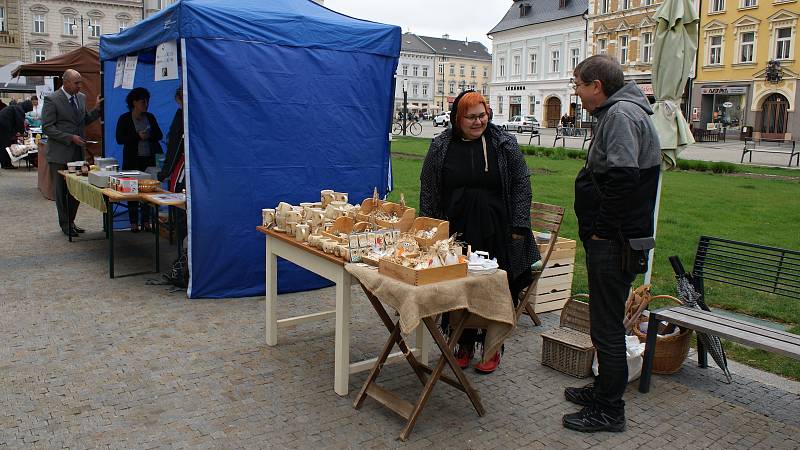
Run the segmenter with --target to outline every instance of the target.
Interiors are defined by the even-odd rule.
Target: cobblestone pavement
[[[634,383],[627,389],[628,430],[624,433],[581,434],[561,428],[561,416],[577,408],[563,400],[562,387],[584,383],[540,365],[540,332],[557,324],[557,314],[545,314],[543,327],[534,327],[525,319],[507,344],[499,372],[485,377],[469,371],[488,413],[478,418],[465,395],[440,382],[407,444],[395,440],[402,427],[401,420],[369,398],[358,412],[351,404],[367,373],[351,376],[351,394],[344,399],[333,392],[333,321],[305,324],[281,334],[276,348],[265,345],[263,299],[189,300],[181,293],[171,294],[163,287],[143,284],[148,275],[108,279],[99,213],[83,206],[77,222],[89,231],[70,245],[55,224],[55,207],[35,190],[35,172],[0,170],[0,228],[5,232],[0,248],[0,389],[0,448],[152,448],[362,447],[549,448],[636,448],[642,446],[672,448],[800,448],[800,397],[797,390],[784,390],[735,374],[733,384],[725,385],[719,369],[700,370],[688,362],[677,376],[655,376],[650,395],[639,394]],[[351,350],[353,359],[376,355],[387,335],[361,292],[354,289]],[[143,234],[119,233],[119,272],[136,271],[150,266],[151,240]],[[326,290],[280,296],[279,313],[299,313],[333,306],[334,292]],[[412,399],[421,388],[406,363],[385,367],[380,382]],[[174,256],[174,247],[165,246],[164,265]]]

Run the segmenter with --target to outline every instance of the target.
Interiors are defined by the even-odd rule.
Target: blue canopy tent
[[[296,203],[318,199],[321,188],[349,192],[353,201],[370,196],[375,186],[384,195],[389,191],[389,141],[394,92],[394,76],[400,51],[401,31],[398,27],[359,20],[333,12],[309,0],[182,0],[119,34],[101,37],[100,52],[104,70],[105,136],[114,136],[117,117],[126,110],[124,98],[128,91],[114,85],[116,58],[139,54],[134,86],[144,86],[152,93],[151,108],[165,132],[176,108],[172,100],[176,86],[183,84],[189,234],[190,298],[216,298],[261,295],[265,290],[263,235],[253,229],[261,222],[261,208],[274,207],[280,200]],[[178,41],[181,80],[154,82],[155,46],[168,41]],[[279,293],[322,287],[328,282],[285,261],[279,261]],[[121,147],[107,143],[106,155],[121,158]]]

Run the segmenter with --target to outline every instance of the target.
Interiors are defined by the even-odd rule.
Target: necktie
[[[75,98],[75,96],[72,96],[69,101],[75,112],[78,113],[78,109],[77,104]]]

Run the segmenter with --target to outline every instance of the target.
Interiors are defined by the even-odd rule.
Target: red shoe
[[[474,354],[474,350],[472,351],[468,351],[459,345],[459,348],[455,355],[456,361],[460,368],[464,369],[469,367],[470,363],[473,358]]]
[[[475,365],[475,370],[482,373],[487,374],[494,372],[497,368],[499,364],[500,360],[500,353],[501,352],[497,351],[494,356],[485,362],[480,362]]]

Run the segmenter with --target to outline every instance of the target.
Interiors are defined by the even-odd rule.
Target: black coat
[[[176,112],[171,123],[168,133],[167,144],[167,152],[163,167],[158,176],[159,181],[162,181],[169,177],[175,165],[178,161],[184,150],[183,138],[184,130],[182,109],[179,108]]]
[[[118,144],[123,145],[123,160],[122,165],[124,169],[135,164],[138,154],[138,145],[141,139],[135,128],[131,112],[126,112],[119,117],[116,129],[116,140]],[[150,125],[150,135],[148,140],[151,150],[151,155],[163,152],[159,141],[163,138],[163,134],[153,114],[146,112],[145,113]]]
[[[0,110],[0,145],[4,152],[5,147],[15,142],[17,133],[24,134],[25,130],[25,113],[21,105],[12,105]]]

